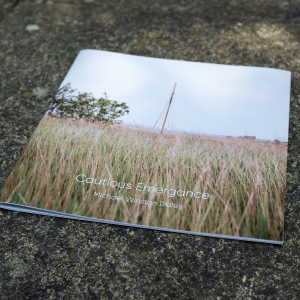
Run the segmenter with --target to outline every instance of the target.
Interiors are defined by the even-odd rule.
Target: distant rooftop
[[[256,138],[256,136],[244,136],[244,139],[255,140]]]

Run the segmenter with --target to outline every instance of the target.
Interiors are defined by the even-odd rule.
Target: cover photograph
[[[222,65],[145,57],[97,50],[81,50],[56,94],[47,112],[40,122],[0,192],[0,208],[45,215],[199,235],[278,244],[283,243],[290,93],[291,73],[283,70],[258,67]]]

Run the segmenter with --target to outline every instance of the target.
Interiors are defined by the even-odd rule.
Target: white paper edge
[[[41,215],[55,217],[70,219],[79,220],[109,224],[126,226],[147,229],[151,229],[170,232],[198,235],[202,236],[219,238],[235,240],[273,244],[283,245],[283,241],[278,241],[261,239],[242,237],[231,236],[227,235],[213,234],[198,232],[180,230],[149,226],[127,223],[120,222],[94,218],[81,216],[53,211],[16,204],[0,202],[0,208],[13,211],[28,213]]]

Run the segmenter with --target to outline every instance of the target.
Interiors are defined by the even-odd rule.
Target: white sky
[[[177,85],[168,120],[167,129],[175,129],[183,131],[207,134],[239,136],[250,135],[260,139],[278,140],[287,141],[288,135],[289,108],[291,73],[287,71],[267,68],[234,66],[151,58],[96,50],[81,50],[61,86],[68,83],[79,92],[86,92],[91,93],[97,98],[102,96],[103,92],[107,92],[109,99],[121,102],[126,102],[130,110],[129,114],[121,118],[125,124],[132,123],[149,127],[153,126],[169,99],[176,81]],[[173,118],[173,128],[169,126]]]

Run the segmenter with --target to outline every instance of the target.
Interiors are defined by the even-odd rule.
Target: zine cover
[[[287,71],[269,68],[234,66],[151,58],[96,50],[81,50],[47,111],[0,192],[0,208],[77,219],[208,236],[279,244],[283,244],[283,234],[291,73]]]

